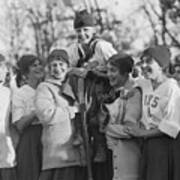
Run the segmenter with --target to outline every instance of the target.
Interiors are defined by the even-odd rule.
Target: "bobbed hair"
[[[37,60],[40,61],[40,60],[37,56],[30,54],[26,54],[28,55],[23,55],[20,59],[17,64],[18,69],[21,73],[22,75],[26,75],[29,71],[30,66],[34,64]]]
[[[133,58],[129,55],[123,53],[119,53],[117,54],[116,54],[109,58],[109,59],[108,63],[113,66],[117,67],[119,71],[119,73],[123,75],[131,73],[133,69],[134,63],[134,62]]]

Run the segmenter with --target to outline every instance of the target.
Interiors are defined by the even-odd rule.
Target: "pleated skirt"
[[[144,140],[142,152],[140,174],[141,180],[180,180],[180,135],[175,139],[173,139],[169,137],[164,135],[164,136],[154,138],[150,138],[146,140]]]
[[[112,180],[113,176],[113,167],[112,156],[112,152],[111,150],[107,150],[107,157],[105,162],[93,162],[92,167],[93,176],[93,180]]]
[[[18,180],[38,180],[40,175],[42,160],[42,147],[41,142],[42,126],[40,125],[31,125],[24,130],[23,134],[21,134],[19,143],[17,147],[17,176]]]
[[[39,180],[88,180],[87,177],[87,175],[86,168],[77,166],[73,166],[71,167],[57,168],[46,170],[44,170],[41,172]]]
[[[0,180],[19,180],[17,178],[16,169],[14,168],[3,168],[1,169],[0,170]]]

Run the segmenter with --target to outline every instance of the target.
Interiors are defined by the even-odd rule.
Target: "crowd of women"
[[[170,73],[171,63],[171,55],[169,50],[166,46],[160,45],[152,46],[142,51],[138,64],[135,64],[132,56],[115,50],[111,44],[99,38],[96,33],[93,16],[84,10],[77,13],[74,20],[74,28],[77,34],[78,42],[65,49],[60,48],[52,50],[45,61],[34,55],[28,54],[23,55],[17,63],[15,83],[13,84],[8,72],[5,58],[0,55],[0,176],[0,180],[180,180],[180,174],[180,89],[179,85],[180,75],[180,64],[175,64],[174,68],[175,74]],[[82,107],[87,116],[81,117]],[[136,69],[140,70],[138,76],[134,73]],[[86,129],[89,136],[85,136],[84,128]]]

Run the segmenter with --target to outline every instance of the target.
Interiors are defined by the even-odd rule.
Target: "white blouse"
[[[0,84],[0,97],[1,101],[0,106],[0,168],[7,168],[14,167],[16,163],[15,160],[15,151],[13,145],[12,139],[10,135],[9,123],[10,113],[10,112],[11,92],[9,88],[5,87],[4,86]]]
[[[23,85],[23,86],[15,91],[14,91],[13,95],[13,99],[12,104],[13,105],[12,110],[12,121],[13,123],[18,121],[19,120],[24,116],[27,115],[31,115],[29,114],[34,113],[35,109],[34,103],[35,97],[35,89],[34,89],[28,85]]]
[[[179,109],[180,105],[180,89],[178,86],[177,82],[173,79],[168,79],[162,83],[157,89],[153,90],[148,89],[148,90],[143,89],[143,115],[141,120],[144,125],[145,125],[146,129],[149,129],[157,127],[159,130],[168,135],[174,138],[176,138],[180,131],[180,113]]]

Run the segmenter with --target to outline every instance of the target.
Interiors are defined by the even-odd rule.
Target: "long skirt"
[[[93,180],[112,180],[113,176],[113,167],[112,156],[112,152],[111,150],[107,150],[107,160],[104,162],[94,162],[92,165],[93,176]]]
[[[42,149],[41,140],[42,126],[40,125],[31,125],[25,129],[23,134],[21,134],[19,143],[17,149],[17,176],[18,180],[38,180],[40,174],[42,161]]]
[[[153,138],[149,138],[145,140],[144,140],[142,152],[141,163],[140,174],[141,180],[172,180],[171,175],[172,177],[172,153],[170,150],[172,143],[172,139],[169,137],[164,135],[164,136]]]
[[[1,169],[0,170],[0,180],[18,180],[16,174],[16,169],[14,168],[3,168]]]
[[[173,149],[170,149],[170,152],[172,152],[172,169],[171,176],[170,180],[180,180],[180,133],[177,138],[172,140],[172,145],[169,147]]]
[[[44,170],[41,172],[39,180],[87,180],[87,177],[86,168],[77,166],[71,166],[73,167],[56,168],[48,170]]]

